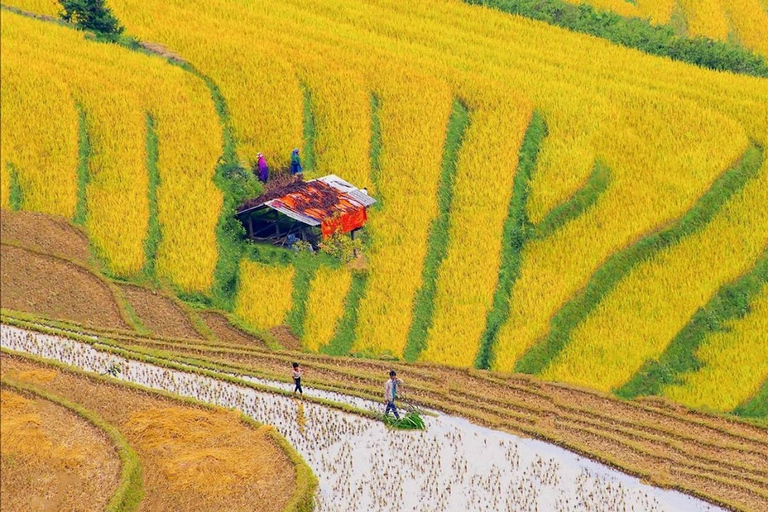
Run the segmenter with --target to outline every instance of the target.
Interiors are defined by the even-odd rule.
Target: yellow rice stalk
[[[2,54],[2,125],[3,167],[2,206],[9,207],[9,183],[8,164],[14,165],[23,194],[22,209],[70,217],[74,214],[77,201],[77,180],[76,171],[78,156],[77,114],[68,89],[64,84],[35,67],[27,68],[26,63],[6,48],[4,39]]]
[[[705,36],[717,40],[726,40],[730,31],[730,27],[723,8],[723,0],[679,0],[681,6],[685,14],[688,28],[688,33],[691,37],[700,36]]]
[[[731,20],[735,28],[737,37],[742,44],[760,54],[764,57],[768,58],[768,11],[764,10],[760,4],[759,0],[726,0],[724,4],[725,9]]]
[[[232,486],[245,479],[254,480],[270,471],[269,465],[244,443],[254,434],[242,424],[237,413],[221,410],[211,411],[177,407],[160,408],[134,412],[122,427],[134,438],[141,449],[151,453],[152,458],[158,459],[161,469],[169,484],[176,490],[190,491],[208,496],[227,495]]]
[[[676,0],[637,0],[636,4],[643,17],[648,17],[653,24],[663,25],[669,23],[675,7],[676,5]]]
[[[348,268],[332,269],[322,266],[316,273],[310,284],[310,290],[307,298],[303,345],[313,351],[317,351],[332,340],[336,326],[344,312],[344,302],[351,285],[351,273]]]
[[[300,67],[298,73],[308,89],[311,97],[311,106],[316,128],[315,149],[316,166],[315,175],[320,176],[334,173],[361,188],[367,188],[373,193],[370,171],[370,149],[371,101],[370,96],[362,79],[343,67],[335,63],[306,57],[300,61],[300,53],[296,59]]]
[[[414,72],[382,86],[380,110],[382,150],[380,159],[381,171],[377,186],[379,198],[384,202],[382,210],[370,218],[369,224],[373,241],[368,260],[371,273],[366,284],[366,294],[360,304],[357,337],[353,349],[401,354],[404,349],[411,320],[414,296],[421,281],[422,266],[426,252],[425,242],[430,224],[437,212],[437,190],[445,132],[451,108],[450,92],[445,84],[424,78]],[[382,73],[389,76],[399,70],[382,67]]]
[[[5,457],[19,457],[37,460],[44,460],[53,466],[75,467],[82,461],[84,454],[80,453],[77,446],[69,446],[62,444],[61,440],[51,439],[37,409],[35,402],[17,393],[4,390],[0,392],[0,453]]]
[[[9,0],[3,2],[4,4],[22,9],[23,10],[34,13],[57,17],[62,10],[61,5],[57,0]]]
[[[622,0],[564,0],[568,3],[579,5],[580,4],[589,4],[601,10],[610,11],[628,17],[639,17],[640,13],[637,6],[629,2]]]
[[[740,320],[731,322],[724,331],[711,334],[695,355],[705,365],[700,371],[683,375],[681,384],[667,386],[663,392],[665,396],[692,407],[709,409],[724,412],[730,411],[753,395],[768,377],[768,289],[764,289],[761,296],[752,303],[752,309],[746,317]]]
[[[291,307],[292,282],[294,273],[293,267],[284,266],[269,266],[261,263],[242,260],[240,264],[239,280],[240,284],[237,295],[234,313],[253,328],[263,330],[282,324],[287,313]]]

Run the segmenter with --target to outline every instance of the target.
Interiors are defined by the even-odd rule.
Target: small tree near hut
[[[112,37],[120,35],[125,29],[106,5],[104,0],[58,0],[64,10],[59,14],[63,21],[75,24],[78,29],[93,31],[101,35]]]

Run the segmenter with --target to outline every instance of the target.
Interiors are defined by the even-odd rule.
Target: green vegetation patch
[[[438,214],[431,224],[428,237],[428,247],[424,262],[422,277],[422,285],[415,296],[413,312],[413,321],[410,328],[404,353],[404,358],[409,361],[415,361],[426,346],[427,333],[432,324],[432,319],[439,268],[447,253],[449,238],[449,227],[450,213],[453,195],[458,153],[462,143],[465,131],[469,123],[469,111],[460,101],[454,100],[453,109],[448,124],[443,154],[442,167],[438,191]]]
[[[685,215],[676,221],[672,226],[644,237],[640,241],[628,248],[613,254],[593,275],[585,288],[556,313],[550,323],[549,335],[540,342],[532,346],[515,364],[515,372],[535,374],[542,372],[569,342],[572,331],[588,317],[597,306],[635,266],[654,257],[658,253],[678,243],[685,237],[695,233],[707,225],[733,195],[742,189],[749,180],[757,175],[763,160],[763,150],[751,144],[737,164],[722,175]]]
[[[696,356],[697,351],[711,333],[726,331],[728,322],[743,318],[751,312],[750,303],[756,298],[768,281],[768,250],[766,250],[751,271],[740,278],[723,286],[709,301],[706,305],[695,313],[689,322],[677,335],[657,360],[648,361],[629,381],[616,391],[616,395],[626,398],[634,398],[638,396],[660,395],[666,386],[682,383],[681,374],[695,372],[702,368],[703,364]],[[757,403],[748,408],[745,403],[744,410],[750,411],[762,409]],[[763,404],[762,410],[768,413],[768,404]]]
[[[419,413],[415,411],[412,411],[407,413],[399,419],[387,415],[382,417],[383,422],[390,428],[401,430],[426,430],[425,422]]]
[[[22,209],[23,201],[23,192],[19,182],[18,170],[10,163],[7,163],[7,168],[9,172],[9,185],[10,191],[9,198],[10,208],[15,211],[18,211]]]
[[[615,13],[602,11],[584,3],[577,5],[566,3],[562,0],[463,0],[468,4],[485,6],[509,13],[541,21],[573,31],[603,38],[613,43],[645,52],[715,70],[726,71],[761,77],[768,77],[768,64],[764,58],[732,42],[721,42],[703,37],[690,38],[678,35],[673,27],[652,25],[648,20],[637,18],[625,18]]]
[[[508,208],[508,214],[503,227],[502,250],[499,276],[493,298],[492,306],[487,315],[485,330],[481,336],[479,349],[474,362],[475,368],[488,369],[492,366],[494,349],[499,329],[509,316],[509,304],[512,288],[519,275],[523,247],[532,234],[532,227],[527,215],[526,207],[530,190],[530,181],[537,165],[539,151],[548,131],[544,117],[540,112],[534,111],[521,147],[517,169],[514,178],[512,195]]]

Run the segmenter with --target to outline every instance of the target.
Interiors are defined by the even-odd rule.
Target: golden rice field
[[[734,280],[752,268],[768,242],[768,164],[764,164],[759,175],[748,183],[741,193],[730,199],[720,213],[702,230],[650,260],[639,265],[615,288],[588,320],[576,329],[568,346],[541,375],[547,379],[587,385],[605,391],[616,388],[631,378],[647,359],[657,359],[668,343],[685,325],[699,307],[707,301],[714,289]],[[754,360],[758,371],[753,374],[758,386],[765,379],[760,367],[768,369],[758,335],[752,344],[731,344],[744,358]],[[713,400],[738,400],[739,395],[730,393],[730,389],[714,389],[712,394]],[[759,309],[755,314],[759,319],[763,312]],[[734,365],[741,371],[743,365]]]
[[[294,270],[291,266],[269,266],[265,264],[243,260],[240,265],[240,285],[236,299],[234,313],[253,327],[257,329],[263,329],[282,324],[285,316],[291,307],[291,295]]]
[[[434,308],[420,360],[470,367],[476,359],[502,266],[502,236],[521,146],[534,110],[542,114],[548,128],[528,190],[527,217],[536,226],[583,187],[598,160],[611,171],[611,183],[589,208],[545,237],[526,240],[510,296],[504,299],[509,310],[494,338],[493,369],[509,373],[529,350],[551,334],[551,321],[592,279],[610,257],[683,217],[752,144],[768,148],[768,80],[704,70],[521,18],[451,0],[268,0],[232,3],[221,0],[113,0],[108,3],[131,35],[167,46],[217,84],[228,106],[239,161],[249,167],[261,151],[273,167],[285,165],[292,148],[305,147],[303,107],[307,91],[315,124],[316,175],[332,172],[370,190],[380,204],[369,214],[366,287],[357,307],[352,350],[402,357],[414,319],[414,308],[430,243],[430,228],[438,213],[439,177],[451,106],[456,98],[469,109],[469,123],[457,156],[446,253],[437,271]],[[197,77],[160,59],[86,41],[76,32],[3,12],[3,115],[2,165],[5,184],[12,164],[24,194],[22,208],[72,216],[77,204],[78,107],[85,112],[91,148],[87,227],[94,247],[115,274],[129,277],[144,268],[148,218],[147,114],[154,120],[159,143],[158,219],[162,228],[156,270],[184,291],[209,292],[218,255],[215,232],[223,196],[211,181],[223,138],[208,90]],[[701,230],[634,267],[575,330],[569,343],[542,375],[610,391],[628,380],[650,358],[658,356],[690,318],[723,285],[749,270],[768,239],[765,163],[760,172]],[[685,15],[689,32],[724,40],[732,33],[746,46],[768,55],[765,16],[758,0],[697,2],[600,0],[596,6],[666,24],[678,9]],[[263,330],[282,324],[292,307],[293,268],[242,261],[233,313],[252,328]],[[318,350],[332,341],[352,283],[349,272],[321,269],[309,284],[303,342],[307,350]],[[9,4],[40,11],[40,2],[13,0]],[[750,394],[722,387],[723,394],[742,400]],[[738,352],[735,341],[719,345],[719,353]],[[10,187],[2,185],[2,205],[10,205]],[[36,127],[21,112],[48,121]],[[374,162],[374,137],[382,147]],[[764,307],[752,316],[765,319]]]

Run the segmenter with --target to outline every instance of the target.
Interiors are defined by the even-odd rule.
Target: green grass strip
[[[661,395],[665,386],[682,383],[681,374],[699,371],[704,365],[696,356],[697,351],[711,333],[728,330],[727,323],[747,316],[750,311],[750,303],[756,298],[768,281],[768,249],[760,257],[755,265],[749,272],[738,279],[721,287],[705,306],[697,311],[685,327],[678,333],[658,359],[649,361],[626,383],[616,391],[617,395],[624,398],[634,398],[638,396]]]
[[[508,208],[508,214],[503,227],[501,260],[496,288],[494,292],[492,306],[487,315],[485,328],[481,336],[478,352],[473,366],[480,369],[489,369],[493,363],[494,351],[498,330],[508,317],[510,297],[514,283],[519,276],[523,247],[531,235],[532,229],[526,210],[530,189],[530,181],[535,171],[541,146],[548,133],[546,122],[540,111],[534,111],[521,146],[517,169],[514,177],[512,194]]]
[[[161,181],[158,166],[158,138],[155,126],[155,121],[149,113],[146,116],[146,142],[147,160],[146,164],[148,172],[148,190],[149,216],[147,234],[144,245],[145,255],[145,264],[144,271],[145,275],[151,279],[154,275],[155,269],[155,262],[161,237],[161,226],[158,217],[158,212],[157,191]]]
[[[583,187],[578,190],[572,197],[554,208],[548,214],[535,228],[534,237],[538,239],[543,239],[549,236],[566,224],[580,216],[595,203],[610,185],[611,179],[610,169],[600,161],[596,161],[592,172]]]
[[[9,172],[9,189],[10,187],[9,202],[10,208],[15,211],[21,210],[23,205],[23,192],[19,182],[19,178],[17,170],[11,163],[7,163],[7,168]]]
[[[532,346],[516,363],[515,372],[537,374],[544,370],[569,342],[572,331],[588,317],[597,306],[632,269],[639,264],[650,259],[660,252],[678,243],[684,238],[702,229],[720,210],[726,202],[757,174],[763,160],[762,150],[754,145],[750,145],[738,163],[720,176],[691,209],[669,227],[657,232],[647,235],[631,246],[615,253],[594,273],[585,288],[580,291],[556,313],[551,321],[549,334],[544,340]]]
[[[315,143],[316,137],[316,127],[314,115],[312,110],[311,93],[305,84],[301,84],[304,99],[303,106],[303,143],[302,166],[305,172],[310,172],[315,170],[316,166]]]
[[[657,55],[711,69],[768,78],[768,62],[761,56],[733,42],[722,42],[699,36],[694,38],[678,35],[672,26],[660,26],[651,24],[649,20],[639,18],[623,17],[615,13],[604,11],[583,3],[578,5],[567,3],[562,0],[463,0],[468,4],[485,6],[507,13],[542,21],[575,32],[587,34],[605,39],[613,43],[636,49],[649,54]]]
[[[465,131],[469,123],[469,111],[460,101],[454,100],[453,109],[448,124],[442,162],[442,168],[438,190],[438,216],[432,221],[429,231],[427,252],[424,262],[422,276],[422,284],[415,297],[413,311],[413,318],[403,355],[405,360],[415,361],[426,347],[427,333],[432,324],[432,320],[439,268],[447,254],[449,238],[449,227],[450,213],[453,195],[458,153],[462,143]]]
[[[756,394],[748,400],[734,409],[732,413],[745,418],[768,419],[768,380],[766,380]]]
[[[105,509],[109,512],[128,512],[136,510],[144,495],[141,464],[137,455],[118,428],[102,419],[99,415],[81,405],[28,384],[3,377],[2,385],[22,394],[32,395],[59,405],[70,410],[90,423],[99,430],[107,434],[115,447],[121,461],[121,469],[118,486]]]
[[[381,196],[381,192],[378,187],[382,170],[380,160],[383,147],[381,135],[381,131],[380,112],[381,104],[380,100],[376,94],[371,94],[371,130],[370,149],[371,177],[372,181],[376,187],[376,195]],[[377,196],[377,203],[373,208],[382,208],[382,198]]]
[[[77,202],[73,222],[78,225],[84,225],[87,217],[87,187],[90,180],[90,175],[88,166],[91,153],[90,139],[87,130],[87,123],[86,114],[83,106],[79,104],[76,106],[78,113],[78,156],[77,179]]]

